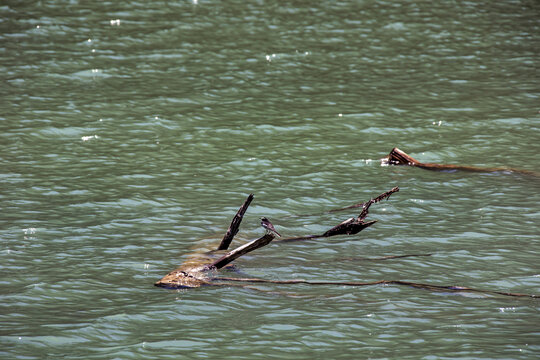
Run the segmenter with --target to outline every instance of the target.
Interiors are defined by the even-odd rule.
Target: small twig
[[[362,207],[363,209],[365,205],[369,203],[368,208],[373,203],[379,202],[385,198],[389,199],[392,194],[400,190],[399,189],[398,187],[395,187],[389,191],[382,194],[375,198],[370,200],[371,201],[360,203],[354,204],[346,207],[335,209],[333,209],[326,212],[330,213],[337,212],[352,209]]]
[[[340,261],[381,261],[385,260],[402,258],[413,257],[425,257],[433,255],[429,253],[427,254],[413,254],[395,255],[391,255],[375,258],[350,258],[340,259]]]
[[[369,210],[369,208],[372,204],[377,203],[381,201],[386,198],[389,199],[392,194],[399,191],[399,187],[395,187],[390,190],[365,203],[359,216],[358,217],[359,220],[363,220],[367,217]]]

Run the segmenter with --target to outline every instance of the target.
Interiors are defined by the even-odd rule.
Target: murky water
[[[0,8],[0,146],[0,229],[2,278],[0,288],[0,357],[7,359],[118,359],[154,358],[299,359],[408,358],[531,359],[540,356],[539,300],[474,293],[438,292],[397,285],[360,287],[258,284],[249,288],[227,287],[174,291],[155,288],[152,283],[183,262],[188,254],[216,246],[247,194],[256,194],[233,246],[262,235],[258,217],[267,216],[286,237],[321,232],[358,212],[323,212],[364,201],[398,185],[401,190],[388,201],[372,206],[368,219],[379,222],[357,235],[270,245],[236,261],[242,275],[276,280],[349,281],[402,280],[540,295],[539,238],[540,178],[516,173],[437,173],[409,167],[381,167],[378,161],[396,145],[421,161],[540,170],[538,53],[540,37],[540,7],[536,1],[463,2],[361,1],[280,2],[274,1],[197,1],[136,2],[3,2]],[[362,259],[393,255],[428,254],[432,256],[371,261]]]

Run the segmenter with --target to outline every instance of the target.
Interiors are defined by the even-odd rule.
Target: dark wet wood
[[[285,280],[272,280],[253,278],[214,277],[214,281],[240,282],[255,283],[262,283],[281,284],[285,285],[292,284],[299,284],[337,286],[349,286],[356,287],[378,285],[401,285],[424,289],[426,290],[448,292],[473,292],[478,293],[502,295],[506,296],[519,297],[540,298],[540,295],[531,294],[506,292],[495,290],[485,290],[473,288],[451,285],[451,286],[420,283],[398,280],[381,280],[369,282],[362,282],[316,281],[310,281],[301,279]]]
[[[525,170],[501,167],[481,167],[447,164],[427,163],[423,163],[415,159],[403,151],[396,147],[391,150],[388,156],[382,159],[383,164],[394,165],[404,165],[417,167],[428,170],[439,171],[450,171],[485,172],[510,172],[519,173],[527,175],[538,176],[540,175],[536,172]]]
[[[250,252],[255,250],[268,244],[275,238],[274,234],[269,233],[258,239],[254,240],[231,251],[219,259],[208,265],[205,265],[204,268],[206,271],[214,269],[220,269],[226,265],[230,263],[239,257]]]
[[[326,233],[315,235],[309,235],[293,237],[288,237],[276,240],[275,241],[276,243],[300,241],[305,240],[310,240],[320,238],[325,238],[338,235],[352,235],[356,234],[362,230],[376,223],[376,220],[366,222],[360,221],[356,218],[352,218],[348,219],[325,232]]]
[[[359,220],[363,220],[367,217],[369,210],[369,208],[372,204],[377,203],[383,200],[383,199],[387,199],[388,200],[392,194],[399,191],[399,187],[395,187],[390,190],[380,195],[375,198],[370,200],[363,205],[362,211],[358,217]]]
[[[249,194],[249,195],[234,217],[217,250],[227,250],[235,235],[238,233],[240,224],[247,209],[254,198],[254,194]]]
[[[322,237],[327,237],[339,235],[352,235],[356,234],[366,228],[376,223],[376,220],[367,222],[365,222],[361,219],[352,217],[335,226],[324,233]]]
[[[519,297],[539,298],[538,295],[505,292],[494,290],[486,290],[452,285],[448,286],[420,283],[398,280],[383,280],[368,282],[360,282],[310,281],[298,279],[288,280],[270,280],[255,278],[239,278],[214,276],[218,270],[226,266],[239,257],[269,244],[274,238],[273,233],[267,233],[262,237],[241,246],[225,254],[216,260],[207,254],[203,254],[194,261],[188,261],[166,275],[153,285],[170,289],[188,288],[197,288],[203,286],[240,286],[244,288],[253,288],[246,285],[240,285],[239,283],[303,284],[316,285],[358,286],[379,285],[403,285],[432,291],[471,292]],[[308,235],[303,237],[289,238],[280,241],[286,241],[355,234],[377,221],[364,222],[367,216],[371,205],[389,197],[400,189],[396,187],[362,204],[362,211],[358,217],[349,219],[339,224],[321,235]],[[224,239],[229,243],[237,232],[243,216],[253,198],[251,193],[234,218]],[[428,256],[432,254],[407,254],[403,255],[392,255],[379,258],[360,258],[351,260],[382,260],[402,258],[414,256]]]
[[[338,209],[333,210],[330,212],[334,212],[361,207],[362,207],[362,210],[358,217],[352,217],[346,220],[326,231],[325,233],[316,235],[308,235],[296,237],[291,237],[278,240],[275,242],[289,242],[303,240],[307,240],[319,238],[324,238],[339,235],[353,235],[376,223],[376,220],[370,221],[364,221],[368,214],[370,206],[373,204],[389,198],[392,194],[399,191],[399,187],[395,187],[390,190],[366,202]]]
[[[208,273],[222,268],[241,256],[255,250],[268,244],[274,240],[275,235],[269,233],[258,239],[254,240],[231,251],[216,260],[212,260],[210,254],[206,254],[184,264],[169,273],[154,284],[157,286],[171,288],[192,288],[210,284],[212,280],[208,278]],[[362,211],[358,217],[348,219],[320,235],[309,235],[301,237],[286,238],[280,241],[290,241],[312,239],[322,237],[328,237],[338,235],[353,235],[374,224],[377,221],[363,221],[368,213],[369,207],[373,204],[390,197],[393,193],[400,190],[396,187],[362,204]],[[226,233],[217,250],[227,249],[234,237],[238,232],[240,224],[246,211],[254,197],[251,193],[244,202],[234,217]]]
[[[428,253],[426,254],[414,254],[394,255],[389,255],[381,257],[373,258],[349,258],[341,259],[341,261],[382,261],[386,260],[403,258],[412,257],[425,257],[432,256],[432,254]]]

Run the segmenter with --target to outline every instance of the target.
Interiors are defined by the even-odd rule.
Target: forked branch
[[[362,210],[358,217],[352,217],[331,228],[324,233],[319,235],[309,235],[297,237],[291,237],[276,241],[279,242],[287,242],[327,237],[339,235],[354,235],[377,222],[376,220],[370,221],[364,221],[368,214],[370,206],[373,204],[389,198],[392,194],[399,191],[399,187],[395,187],[390,190],[364,203],[358,204],[343,208],[333,210],[332,212],[355,208],[362,207]]]

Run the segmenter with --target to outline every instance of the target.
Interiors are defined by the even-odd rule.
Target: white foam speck
[[[93,135],[89,136],[85,136],[81,137],[81,140],[84,141],[88,141],[92,139],[96,139],[99,137],[96,135]]]

